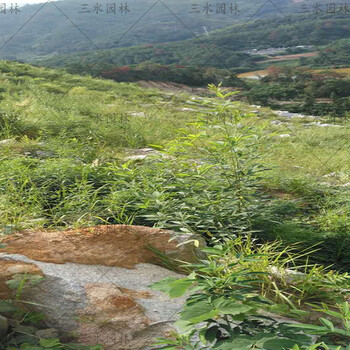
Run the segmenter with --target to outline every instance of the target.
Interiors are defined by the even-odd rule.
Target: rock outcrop
[[[194,246],[179,244],[184,241],[184,237],[177,237],[168,231],[137,226],[114,225],[116,226],[100,226],[86,229],[62,231],[26,231],[8,236],[1,242],[4,247],[0,249],[0,288],[1,298],[11,297],[11,292],[5,284],[14,275],[20,273],[38,274],[45,277],[40,284],[28,287],[23,294],[23,299],[32,303],[32,310],[46,314],[45,326],[57,329],[63,337],[73,339],[82,344],[103,344],[105,349],[135,350],[147,348],[157,337],[163,337],[171,330],[174,317],[184,303],[183,299],[170,299],[164,294],[153,290],[148,286],[166,277],[180,277],[182,276],[159,265],[159,258],[154,249],[163,255],[184,261],[194,261],[196,253]]]

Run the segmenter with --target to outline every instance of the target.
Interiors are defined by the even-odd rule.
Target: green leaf
[[[184,332],[188,331],[193,328],[193,326],[191,322],[182,320],[177,320],[174,324],[174,326],[182,332]]]
[[[332,332],[334,331],[334,326],[332,322],[324,318],[320,318],[320,322],[328,329]]]
[[[42,350],[44,349],[40,346],[32,345],[28,343],[23,343],[22,345],[21,343],[20,349],[23,350]]]
[[[311,313],[310,312],[303,310],[293,309],[292,308],[289,312],[298,316],[303,317],[307,316]]]
[[[327,333],[327,331],[324,326],[320,326],[305,324],[288,324],[287,327],[300,329],[301,330],[307,330],[319,333]]]
[[[271,339],[266,341],[263,345],[265,350],[287,350],[291,348],[295,345],[295,341],[290,339],[285,339],[279,338],[281,339],[276,338],[278,339]]]
[[[263,334],[258,334],[253,337],[252,338],[252,342],[254,341],[255,348],[258,349],[262,349],[266,350],[269,349],[265,346],[264,345],[267,341],[278,340],[278,337],[273,333],[261,333]]]
[[[217,335],[219,330],[218,326],[214,326],[209,328],[205,331],[205,336],[204,334],[205,339],[209,342],[213,342],[217,339]]]
[[[250,350],[254,344],[252,340],[250,339],[245,339],[240,337],[234,339],[230,341],[226,341],[218,343],[217,345],[213,347],[213,349],[218,350]]]
[[[170,286],[172,282],[179,280],[178,278],[172,277],[168,277],[149,286],[151,288],[168,294],[171,288]]]
[[[40,283],[40,282],[44,280],[44,277],[39,275],[29,275],[29,281],[31,285],[36,285]]]
[[[4,300],[0,300],[0,313],[10,313],[15,312],[19,309],[17,307],[13,305],[10,301]]]
[[[30,344],[34,344],[36,342],[36,338],[35,335],[20,334],[18,335],[16,334],[14,338],[15,338],[16,345],[17,344],[25,344],[23,343]]]
[[[205,300],[206,301],[201,301],[196,303],[189,306],[187,305],[183,311],[181,313],[181,320],[189,321],[190,322],[194,324],[197,323],[216,317],[219,313],[219,310],[216,309],[212,307],[212,306],[209,302]]]
[[[187,289],[192,285],[195,280],[186,278],[187,279],[177,279],[173,277],[169,277],[161,281],[157,282],[150,286],[152,288],[163,292],[169,294],[170,297],[173,298],[179,297],[186,293]]]
[[[23,275],[21,274],[17,274],[12,276],[12,279],[5,282],[8,287],[13,290],[14,290],[18,289],[21,284],[21,283],[23,279]]]
[[[170,284],[169,296],[172,298],[176,298],[181,296],[185,294],[189,287],[193,284],[193,280],[182,279],[174,282]]]
[[[30,335],[31,337],[30,339],[32,340],[36,331],[38,330],[37,328],[33,326],[29,326],[22,324],[18,324],[14,325],[14,330],[18,333],[22,333],[26,335]]]
[[[284,304],[275,304],[270,307],[269,306],[269,311],[275,313],[285,313],[289,312],[290,309],[288,305]]]
[[[47,348],[52,348],[56,346],[61,346],[59,339],[55,338],[51,339],[40,339],[39,343],[42,347]]]
[[[312,343],[312,337],[313,336],[300,333],[291,332],[290,334],[286,332],[283,332],[284,336],[295,341],[295,343],[310,344]]]
[[[222,298],[218,299],[213,302],[214,307],[218,309],[219,310],[221,314],[237,315],[246,313],[253,309],[251,307],[243,304],[234,300],[229,300]]]

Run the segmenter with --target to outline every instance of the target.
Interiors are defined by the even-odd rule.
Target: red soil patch
[[[179,250],[176,240],[169,242],[171,235],[169,231],[139,226],[115,225],[109,226],[99,226],[90,228],[62,231],[24,231],[7,237],[1,241],[7,244],[5,248],[0,249],[0,252],[5,252],[13,254],[22,254],[34,260],[59,264],[70,262],[91,265],[117,266],[127,268],[133,268],[136,264],[143,263],[159,263],[158,259],[154,253],[148,249],[149,245],[164,253],[173,252]]]

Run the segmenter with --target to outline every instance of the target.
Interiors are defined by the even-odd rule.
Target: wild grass
[[[201,299],[204,294],[211,300],[215,293],[230,300],[230,305],[217,300],[225,315],[241,305],[242,291],[249,303],[256,303],[254,291],[258,290],[260,296],[274,302],[271,312],[301,316],[310,303],[323,303],[332,313],[337,304],[344,302],[349,284],[349,275],[336,270],[350,271],[349,196],[348,130],[350,125],[345,121],[340,128],[305,125],[305,120],[281,120],[284,124],[271,124],[277,118],[267,109],[260,109],[260,114],[250,113],[252,107],[226,100],[221,90],[211,86],[218,98],[208,97],[187,103],[192,96],[181,93],[173,97],[158,90],[142,90],[136,85],[69,75],[63,72],[40,69],[21,64],[0,62],[0,80],[2,84],[0,95],[0,226],[4,235],[25,228],[46,228],[91,226],[98,224],[133,224],[164,227],[182,233],[199,233],[207,239],[211,246],[205,250],[213,257],[200,263],[201,280],[207,293],[196,295]],[[126,153],[146,146],[156,148],[161,154],[139,160],[125,159]],[[249,304],[245,309],[249,317],[255,314]],[[253,323],[254,333],[262,330]],[[209,316],[205,314],[199,321],[206,321]],[[267,304],[262,298],[258,306]],[[194,110],[182,111],[185,106]],[[281,139],[280,134],[290,134]],[[332,267],[322,267],[314,262]],[[231,298],[237,299],[233,306]],[[180,282],[180,291],[185,292]],[[248,317],[247,326],[252,326]]]
[[[71,75],[62,71],[39,68],[17,63],[2,61],[0,65],[0,142],[0,164],[0,227],[24,228],[85,226],[103,223],[132,223],[146,225],[164,225],[175,230],[228,232],[235,227],[234,208],[242,204],[231,192],[224,170],[231,158],[221,156],[227,149],[219,147],[223,131],[218,125],[202,130],[195,126],[199,116],[204,120],[218,107],[218,99],[206,97],[204,101],[180,91],[174,95],[153,89],[140,89],[138,85]],[[350,240],[348,186],[350,182],[349,155],[349,122],[335,121],[343,127],[319,127],[301,119],[288,120],[273,115],[268,108],[259,108],[259,114],[250,114],[256,107],[229,102],[232,113],[240,118],[235,132],[259,128],[259,133],[250,152],[259,157],[257,164],[266,171],[259,174],[259,184],[251,211],[250,225],[260,239],[271,240],[278,238],[287,243],[300,242],[306,246],[319,242],[320,250],[314,257],[316,261],[350,270],[350,255],[346,246]],[[170,149],[181,142],[193,145],[182,149],[188,159],[179,161],[170,154],[168,158],[139,161],[125,161],[125,155],[129,150],[158,145],[160,149]],[[216,166],[206,168],[207,155]],[[278,119],[282,124],[271,124]],[[281,138],[281,133],[291,136]]]
[[[246,237],[239,237],[231,242],[230,247],[230,255],[232,259],[231,264],[241,255],[255,257],[251,259],[247,259],[242,262],[243,266],[249,270],[264,273],[263,275],[259,276],[260,281],[261,295],[262,295],[278,303],[286,304],[293,309],[304,308],[311,303],[322,303],[334,305],[338,302],[344,302],[350,285],[350,276],[346,273],[341,273],[328,269],[321,265],[316,265],[309,262],[310,256],[314,254],[318,251],[317,245],[304,249],[297,244],[285,247],[280,241],[271,242],[260,244],[249,236]]]

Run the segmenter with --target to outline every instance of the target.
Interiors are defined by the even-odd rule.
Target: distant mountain
[[[283,18],[286,13],[291,14],[297,11],[301,6],[290,0],[276,0],[272,2],[264,0],[209,1],[195,0],[129,0],[121,2],[113,2],[109,0],[94,1],[84,0],[65,0],[43,4],[29,5],[19,8],[20,12],[15,13],[13,8],[8,7],[5,13],[0,13],[0,58],[27,61],[56,54],[66,54],[81,51],[88,51],[113,47],[123,47],[176,41],[188,39],[198,36],[207,36],[210,31],[239,23],[243,23],[254,18],[265,18],[271,16]]]
[[[83,52],[67,55],[55,55],[51,58],[36,63],[53,67],[58,66],[66,67],[73,72],[80,73],[85,72],[97,75],[104,71],[108,71],[117,66],[124,66],[137,65],[150,62],[168,65],[176,65],[223,68],[231,68],[238,72],[258,69],[258,63],[265,58],[258,55],[252,56],[245,51],[253,49],[262,49],[272,47],[293,47],[301,45],[310,46],[316,51],[329,44],[331,48],[340,40],[350,37],[350,19],[345,15],[333,15],[311,16],[303,14],[280,18],[259,19],[245,24],[237,24],[210,32],[208,36],[202,36],[198,38],[174,42],[115,49],[111,50],[105,55],[97,51]],[[344,65],[345,52],[341,61]]]

